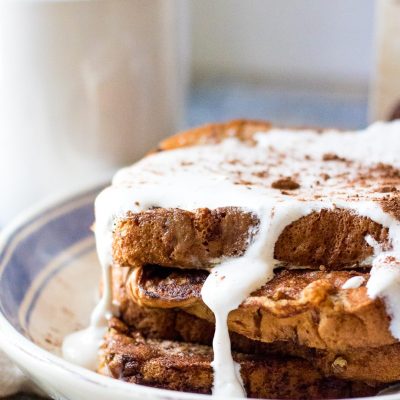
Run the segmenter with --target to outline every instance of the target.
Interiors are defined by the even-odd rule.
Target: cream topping
[[[392,334],[395,338],[400,339],[400,255],[399,250],[395,252],[387,252],[379,254],[374,260],[370,275],[370,278],[367,284],[368,295],[373,299],[380,297],[385,301],[386,309],[391,318],[390,329]]]
[[[225,139],[221,143],[177,149],[153,154],[130,167],[121,170],[115,175],[112,185],[99,195],[95,203],[97,248],[104,273],[106,288],[110,287],[108,270],[112,262],[112,234],[115,221],[126,216],[128,211],[138,212],[157,207],[193,210],[197,208],[240,207],[255,214],[260,220],[259,231],[242,257],[224,260],[213,268],[202,289],[203,300],[215,315],[216,329],[214,340],[214,382],[213,393],[232,397],[245,395],[238,367],[232,359],[227,322],[229,312],[238,307],[247,296],[273,277],[273,270],[277,263],[273,256],[274,245],[281,232],[287,225],[301,217],[322,209],[346,208],[362,216],[366,216],[388,228],[392,247],[390,255],[377,247],[367,293],[373,298],[382,297],[392,318],[391,329],[394,336],[400,340],[400,332],[398,311],[400,304],[400,281],[395,264],[400,257],[400,222],[381,209],[379,202],[393,190],[393,185],[400,183],[400,156],[400,121],[388,124],[378,123],[364,131],[354,132],[331,131],[321,134],[311,130],[295,131],[280,129],[256,133],[253,143],[244,143],[233,137]],[[92,325],[104,326],[111,311],[111,291],[106,289],[101,303],[92,319]]]
[[[351,278],[350,278],[342,285],[342,289],[355,289],[361,287],[365,280],[365,278],[361,276],[355,276]]]

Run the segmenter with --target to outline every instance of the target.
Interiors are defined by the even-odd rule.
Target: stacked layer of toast
[[[108,332],[101,350],[100,373],[128,382],[162,388],[199,393],[211,393],[213,372],[210,364],[212,360],[212,342],[214,331],[213,323],[177,308],[156,308],[137,305],[128,293],[129,271],[121,269],[113,269],[114,297],[119,304],[120,316],[110,320]],[[259,398],[302,399],[341,398],[362,397],[376,394],[398,378],[400,369],[400,348],[397,344],[385,346],[377,351],[370,348],[344,351],[322,350],[299,344],[294,341],[278,340],[269,343],[258,340],[251,340],[248,336],[231,331],[231,343],[235,361],[241,365],[241,375],[245,385],[248,397]]]
[[[374,246],[389,250],[391,246],[388,228],[347,208],[337,207],[312,212],[283,227],[274,248],[274,258],[278,261],[274,278],[255,291],[235,310],[230,312],[228,321],[234,358],[241,366],[240,372],[248,397],[294,399],[341,398],[373,395],[400,379],[400,345],[391,332],[389,315],[383,300],[369,297],[367,289]],[[214,317],[202,300],[201,289],[212,267],[222,260],[243,255],[258,233],[260,221],[254,214],[238,207],[228,205],[221,208],[199,208],[192,210],[153,207],[144,211],[128,213],[116,221],[113,236],[113,295],[119,306],[120,316],[112,319],[101,352],[100,372],[125,381],[163,388],[200,393],[211,393],[213,379],[211,346],[214,330]],[[251,187],[262,182],[276,190],[277,196],[307,200],[334,196],[344,201],[374,201],[388,214],[398,219],[400,215],[400,172],[393,165],[356,163],[329,152],[317,160],[311,158],[300,164],[314,169],[315,181],[312,185],[302,185],[301,172],[286,176],[287,165],[279,172],[280,164],[290,164],[290,160],[279,159],[274,149],[269,149],[265,155],[273,154],[274,163],[267,169],[254,172],[254,183],[239,172],[247,167],[232,159],[232,165],[237,165],[238,184]],[[267,122],[235,121],[227,124],[215,124],[192,130],[162,142],[155,153],[194,146],[212,145],[231,138],[242,141],[244,146],[251,146],[257,132],[267,132],[272,128]],[[358,283],[346,285],[352,277]]]

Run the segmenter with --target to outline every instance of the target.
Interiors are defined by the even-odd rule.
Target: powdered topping
[[[368,294],[373,300],[378,297],[383,298],[389,315],[391,316],[391,333],[395,338],[400,339],[400,253],[398,252],[387,252],[381,254],[374,259],[370,275],[370,278],[367,284]]]
[[[395,337],[400,338],[397,292],[399,294],[396,259],[400,259],[400,226],[395,191],[389,193],[380,191],[383,186],[400,187],[400,175],[396,172],[400,166],[400,121],[389,124],[376,124],[362,132],[343,132],[331,131],[321,134],[311,130],[295,131],[280,129],[257,133],[249,143],[232,137],[218,143],[171,150],[150,155],[138,163],[117,173],[112,186],[104,190],[96,199],[96,239],[100,260],[105,270],[112,262],[112,231],[115,220],[124,217],[127,212],[141,212],[155,207],[178,208],[190,211],[199,208],[238,207],[255,214],[260,221],[258,233],[243,256],[223,261],[212,270],[203,287],[202,294],[204,301],[215,314],[216,332],[214,343],[214,393],[227,396],[240,396],[244,394],[239,372],[231,357],[227,321],[228,312],[239,306],[250,293],[272,278],[276,262],[273,255],[274,245],[283,229],[292,222],[315,211],[326,209],[343,208],[369,218],[389,229],[389,237],[392,247],[391,259],[385,252],[377,247],[368,288],[370,295],[384,298],[392,318],[391,330]],[[390,283],[379,278],[389,270]],[[383,206],[390,203],[390,211]]]
[[[264,191],[262,194],[278,198],[283,194],[269,189],[296,190],[296,197],[301,200],[326,199],[336,198],[349,200],[372,197],[380,200],[389,189],[382,191],[382,187],[390,188],[390,193],[394,192],[400,184],[399,163],[395,154],[396,145],[388,152],[382,152],[381,131],[384,125],[376,124],[364,132],[343,133],[334,131],[320,134],[310,131],[297,131],[274,130],[267,133],[255,134],[256,143],[252,145],[233,138],[225,139],[222,143],[174,150],[155,154],[146,158],[132,167],[119,171],[114,180],[114,187],[124,187],[124,181],[131,185],[148,186],[190,175],[204,177],[210,182],[218,180],[238,186],[245,186],[250,190]],[[395,128],[398,123],[384,126],[386,139],[389,144],[399,135]],[[372,146],[372,141],[376,141],[376,146]],[[320,162],[324,158],[330,162]]]
[[[291,190],[297,189],[301,186],[299,184],[290,177],[285,177],[287,178],[282,178],[272,182],[271,187],[276,189]],[[318,183],[316,184],[319,184],[319,182],[317,181]]]
[[[346,160],[345,158],[341,157],[340,158],[337,154],[331,153],[325,153],[324,155],[323,153],[322,160],[325,161],[340,161],[345,162]]]

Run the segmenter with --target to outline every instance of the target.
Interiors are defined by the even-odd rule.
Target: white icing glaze
[[[115,220],[124,217],[128,211],[139,212],[153,207],[178,208],[189,210],[206,207],[211,209],[220,207],[235,206],[254,213],[260,220],[259,231],[243,256],[235,259],[215,260],[216,265],[203,286],[202,295],[204,301],[214,313],[216,321],[216,333],[214,339],[214,382],[213,393],[232,397],[244,395],[239,369],[232,360],[227,322],[229,312],[238,307],[249,294],[273,277],[273,270],[276,265],[273,255],[274,245],[284,227],[301,217],[322,209],[345,208],[367,217],[389,228],[393,260],[376,245],[368,292],[370,296],[384,298],[392,318],[391,329],[394,336],[400,338],[399,320],[397,310],[400,303],[399,277],[393,261],[400,253],[400,223],[390,215],[382,211],[379,202],[385,194],[378,189],[383,183],[378,170],[370,170],[374,163],[387,163],[400,168],[400,121],[389,124],[375,124],[365,131],[340,133],[335,131],[319,134],[310,130],[296,131],[274,129],[266,133],[260,132],[255,135],[256,144],[245,144],[234,138],[225,139],[219,144],[198,146],[167,151],[151,155],[131,167],[121,170],[115,175],[112,186],[104,190],[96,200],[96,238],[99,258],[104,270],[105,286],[104,296],[92,319],[92,324],[102,327],[111,311],[111,295],[108,268],[112,263],[112,231]],[[272,183],[287,175],[300,184],[299,188],[290,192],[272,188]],[[335,153],[335,157],[324,157],[328,153]],[[361,176],[363,184],[357,184]]]
[[[100,346],[107,329],[107,321],[113,314],[117,315],[117,312],[113,309],[111,279],[110,272],[111,264],[105,263],[102,268],[103,295],[91,314],[90,323],[89,327],[80,331],[75,332],[65,337],[62,344],[62,354],[65,359],[73,363],[94,371],[98,368],[98,355]]]
[[[365,280],[365,278],[361,276],[355,276],[351,278],[350,278],[342,285],[342,289],[355,289],[361,287]]]
[[[92,312],[90,319],[90,324],[88,328],[75,332],[65,337],[62,344],[62,354],[65,359],[73,363],[94,371],[98,368],[98,357],[99,349],[107,329],[107,322],[110,317],[118,314],[117,308],[113,308],[111,272],[111,264],[109,259],[103,259],[99,256],[102,267],[102,271],[103,293],[98,303]],[[102,244],[101,240],[98,240],[97,245]]]
[[[284,203],[278,204],[266,204],[258,210],[258,215],[267,215],[261,221],[259,236],[260,240],[256,240],[248,249],[245,256],[233,259],[229,259],[214,267],[204,284],[201,292],[203,300],[215,315],[216,329],[213,342],[214,356],[213,366],[215,375],[214,379],[213,394],[222,396],[239,397],[247,395],[242,386],[239,370],[239,366],[234,364],[231,353],[230,342],[227,321],[229,312],[237,308],[248,295],[273,277],[273,269],[276,262],[273,256],[274,243],[285,226],[294,220],[304,215],[304,210],[296,205],[290,206]],[[271,211],[274,206],[274,224],[272,224]]]
[[[381,254],[374,259],[372,268],[370,274],[370,278],[367,284],[368,295],[373,299],[379,297],[384,299],[387,311],[391,318],[390,329],[392,334],[395,338],[400,339],[400,251],[394,252],[385,252]]]
[[[62,346],[62,354],[64,359],[73,363],[94,371],[98,368],[98,357],[99,349],[106,331],[106,324],[102,327],[98,327],[90,325],[89,327],[83,330],[75,332],[65,337]]]

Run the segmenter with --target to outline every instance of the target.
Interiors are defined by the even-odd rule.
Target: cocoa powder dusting
[[[295,181],[290,177],[285,177],[287,178],[282,178],[275,181],[271,184],[271,187],[276,189],[287,190],[294,190],[299,188],[300,186],[300,184]]]
[[[334,153],[325,153],[322,158],[324,162],[325,161],[340,161],[345,162],[346,160],[345,158],[341,157]]]
[[[268,176],[268,172],[266,171],[261,171],[257,172],[253,172],[252,175],[260,178],[267,178]]]
[[[398,196],[394,196],[392,197],[386,197],[380,201],[380,205],[381,205],[383,211],[389,214],[395,218],[400,221],[400,197]]]
[[[326,173],[323,173],[320,175],[322,179],[326,181],[326,180],[330,179],[330,175]]]
[[[392,165],[383,163],[379,163],[370,169],[370,173],[379,175],[379,177],[389,179],[399,179],[400,177],[400,170],[396,168]]]
[[[379,188],[378,192],[383,193],[397,192],[397,188],[393,186],[384,186],[380,188]]]

